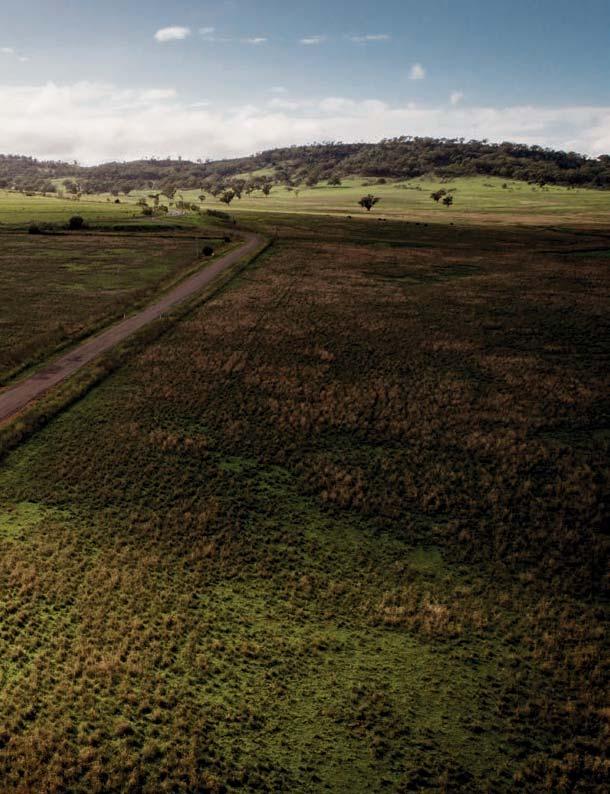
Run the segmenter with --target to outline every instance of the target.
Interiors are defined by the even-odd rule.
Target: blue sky
[[[210,157],[247,153],[268,146],[324,139],[362,140],[404,133],[509,139],[578,149],[594,155],[610,150],[610,2],[606,0],[533,0],[504,3],[475,0],[387,0],[383,4],[353,0],[313,0],[298,3],[275,0],[209,0],[168,2],[129,0],[40,0],[19,4],[2,0],[0,38],[0,150],[88,161],[164,154]]]

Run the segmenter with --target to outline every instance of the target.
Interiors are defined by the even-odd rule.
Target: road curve
[[[0,393],[0,423],[12,418],[31,402],[102,354],[132,335],[173,307],[185,301],[211,282],[216,276],[245,257],[253,253],[264,243],[264,238],[256,234],[240,231],[239,233],[245,240],[243,245],[214,261],[195,274],[184,280],[154,303],[83,342],[62,355],[29,377],[16,383]]]

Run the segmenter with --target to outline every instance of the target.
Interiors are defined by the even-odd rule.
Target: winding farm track
[[[204,288],[217,276],[246,257],[253,254],[265,242],[262,236],[240,230],[239,235],[244,238],[244,244],[208,265],[198,272],[184,280],[154,303],[79,344],[33,374],[0,392],[0,423],[12,418],[33,401],[95,359],[161,316],[170,309],[182,303]]]

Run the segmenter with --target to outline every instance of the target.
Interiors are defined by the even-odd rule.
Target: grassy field
[[[374,223],[263,212],[242,215],[277,238],[270,249],[226,291],[183,321],[1,463],[0,472],[0,778],[5,791],[465,791],[606,791],[610,774],[603,753],[609,717],[603,692],[609,666],[604,607],[610,414],[608,395],[609,323],[608,239],[580,228],[581,233],[398,222]]]
[[[31,235],[23,228],[31,218],[40,223],[65,223],[74,211],[67,213],[63,203],[54,199],[26,198],[24,205],[17,205],[14,196],[0,196],[0,216],[11,221],[0,229],[0,386],[13,376],[101,326],[151,299],[154,294],[203,263],[201,253],[203,246],[210,244],[219,255],[226,247],[217,229],[203,227],[194,230],[193,219],[176,219],[173,229],[169,222],[149,221],[139,215],[132,219],[133,207],[103,212],[105,205],[81,205],[78,210],[93,227],[86,231]],[[55,202],[62,211],[55,213]]]
[[[344,180],[341,186],[332,187],[322,183],[313,188],[303,186],[290,191],[283,186],[274,186],[269,197],[257,192],[232,201],[231,211],[261,213],[354,215],[367,214],[358,204],[359,199],[370,192],[382,199],[371,213],[371,217],[446,223],[465,223],[477,225],[516,225],[542,226],[554,224],[606,225],[610,218],[610,191],[568,188],[549,185],[543,188],[525,183],[492,177],[459,178],[443,182],[426,177],[377,185],[375,180],[356,176]],[[85,214],[93,222],[104,223],[141,217],[141,208],[137,206],[137,200],[148,197],[150,191],[134,191],[128,196],[121,195],[120,204],[114,204],[114,198],[108,194],[82,197],[80,202],[52,197],[31,197],[0,191],[0,224],[23,224],[40,221],[61,222],[72,214]],[[175,198],[198,204],[203,212],[208,208],[226,210],[227,206],[207,192],[205,202],[199,202],[201,189],[179,189]],[[455,204],[449,208],[432,200],[431,193],[441,188],[452,192]],[[270,169],[261,169],[251,174],[239,175],[245,179],[254,176],[272,176]],[[163,196],[160,203],[168,202]]]
[[[45,197],[39,195],[27,196],[13,192],[0,190],[0,228],[7,225],[23,226],[32,223],[65,223],[73,215],[84,215],[90,223],[125,221],[142,215],[135,202],[116,204],[105,199],[109,197],[87,198],[79,200],[63,199],[49,195]]]
[[[370,215],[395,219],[411,219],[440,223],[503,224],[542,225],[561,223],[608,224],[610,217],[610,191],[601,191],[548,186],[544,189],[521,182],[506,181],[496,178],[461,178],[443,183],[425,178],[377,186],[374,181],[356,177],[344,180],[340,187],[332,187],[322,184],[314,188],[300,187],[297,194],[281,186],[275,186],[268,198],[259,192],[234,200],[231,206],[233,210],[261,211],[268,212],[352,215],[367,214],[358,205],[359,199],[370,192],[382,199]],[[431,193],[441,188],[454,191],[454,206],[448,208],[431,200]],[[202,206],[218,208],[225,206],[208,194]],[[200,190],[182,191],[185,199],[196,203]]]

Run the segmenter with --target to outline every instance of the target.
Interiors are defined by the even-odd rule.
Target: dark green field
[[[608,518],[610,233],[342,220],[321,217],[249,215],[249,222],[277,237],[270,249],[215,299],[193,312],[1,462],[0,474],[0,777],[4,791],[329,791],[600,792],[608,789],[605,608]]]

